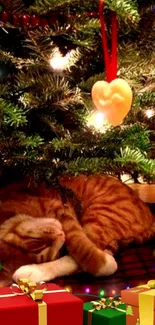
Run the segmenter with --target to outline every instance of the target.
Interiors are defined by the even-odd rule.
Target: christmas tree
[[[107,25],[107,33],[110,43],[111,35],[110,24],[113,13],[117,13],[118,21],[118,47],[119,69],[117,75],[127,81],[133,90],[133,103],[130,111],[121,125],[113,126],[104,121],[102,114],[96,110],[91,97],[91,90],[96,81],[105,79],[105,65],[102,47],[101,29],[99,17],[99,1],[77,0],[11,0],[0,0],[0,124],[0,172],[1,182],[21,177],[25,174],[33,175],[37,180],[53,179],[59,175],[75,175],[79,173],[104,173],[120,177],[125,173],[137,182],[140,176],[145,181],[153,182],[155,178],[154,143],[155,133],[155,16],[154,0],[119,0],[105,0],[104,14]]]
[[[133,311],[131,306],[129,305],[127,308],[126,314],[129,315],[133,316]]]

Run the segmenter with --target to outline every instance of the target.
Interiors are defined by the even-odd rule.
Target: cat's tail
[[[113,256],[109,254],[105,251],[103,251],[96,247],[86,235],[78,221],[74,210],[70,204],[65,205],[65,210],[61,220],[65,234],[66,238],[66,242],[65,242],[67,250],[70,256],[72,256],[76,262],[82,270],[91,274],[95,276],[107,276],[113,274],[117,269],[117,264]]]

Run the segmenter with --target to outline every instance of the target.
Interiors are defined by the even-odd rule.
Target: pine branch
[[[138,120],[144,128],[146,127],[147,128],[151,131],[152,130],[154,130],[155,117],[155,113],[154,106],[155,95],[154,91],[152,92],[142,92],[140,91],[134,94],[134,96],[133,106],[128,114],[125,120],[125,124],[137,123]],[[151,114],[149,117],[148,113],[149,109]]]
[[[101,27],[99,19],[94,18],[88,19],[89,18],[85,19],[84,24],[80,24],[78,21],[75,26],[77,30],[85,34],[94,35],[94,31],[97,32],[99,32]]]
[[[136,48],[134,46],[132,42],[132,44],[130,43],[131,44],[126,44],[123,50],[123,53],[121,50],[120,55],[120,64],[119,62],[120,67],[119,76],[126,79],[132,87],[133,87],[138,91],[144,88],[144,82],[146,78],[148,78],[147,79],[154,76],[154,66],[153,51],[152,54],[149,50],[149,54],[145,54],[145,50],[143,49],[139,50],[138,47],[137,49],[138,45],[137,43]],[[128,48],[128,55],[126,55],[125,50],[126,52]]]
[[[32,31],[28,33],[28,37],[25,42],[25,46],[30,50],[31,50],[31,55],[36,59],[34,63],[35,63],[35,68],[36,66],[39,68],[49,69],[50,60],[53,58],[57,57],[62,58],[63,62],[63,68],[64,72],[66,70],[70,71],[71,67],[74,67],[81,57],[81,54],[79,48],[73,49],[68,52],[65,56],[62,55],[58,47],[54,45],[53,40],[52,42],[51,36],[54,36],[55,33],[50,29],[46,29],[44,33],[40,30],[34,32]],[[56,30],[56,35],[58,32],[58,30]],[[61,30],[61,35],[62,33],[62,28]]]
[[[24,2],[21,0],[1,0],[1,4],[4,5],[6,11],[10,12],[14,14],[15,14],[19,13],[18,14],[23,12],[25,7]]]
[[[35,135],[27,136],[23,133],[22,132],[20,138],[21,146],[22,146],[26,148],[27,149],[35,149],[40,147],[44,142],[42,138],[38,135]]]
[[[25,94],[26,92],[27,94],[27,90],[31,89],[35,83],[35,78],[37,78],[39,73],[37,67],[35,70],[31,69],[26,72],[26,74],[23,70],[19,71],[15,77],[14,83],[14,87],[16,91],[16,92],[20,92],[20,90],[23,90]],[[33,72],[34,70],[34,74]]]
[[[54,116],[49,115],[45,114],[47,115],[41,116],[41,121],[43,121],[43,123],[47,125],[52,132],[53,133],[54,133],[57,138],[54,139],[59,141],[58,138],[61,138],[65,136],[66,132],[65,128],[64,128],[63,124],[57,123],[59,122],[55,120]],[[51,151],[51,145],[52,141],[51,143],[49,142],[46,147],[46,152],[49,151]],[[53,149],[53,144],[52,147]]]
[[[155,84],[154,86],[154,90],[153,92],[153,88],[151,92],[149,91],[150,92],[145,92],[141,91],[135,96],[134,103],[134,107],[135,109],[140,107],[143,108],[154,108],[155,98]]]
[[[142,17],[140,22],[139,27],[134,35],[133,34],[128,38],[128,42],[124,42],[124,41],[120,43],[119,54],[120,52],[119,58],[121,70],[120,68],[120,75],[128,79],[131,84],[138,90],[144,88],[144,82],[147,78],[147,85],[155,82],[154,70],[155,50],[155,40],[154,36],[155,32],[155,17],[153,11],[146,14],[144,13]]]
[[[43,159],[43,153],[40,148],[43,144],[43,140],[39,135],[35,135],[27,136],[23,132],[19,132],[15,131],[16,132],[12,132],[8,137],[8,134],[0,134],[0,139],[1,143],[0,150],[2,158],[3,163],[6,164],[11,164],[15,163],[15,165],[21,164],[22,168],[23,168],[26,161],[29,162],[34,161],[32,162],[37,162],[41,159]]]
[[[120,152],[120,157],[117,158],[117,161],[122,162],[120,163],[125,164],[129,162],[130,161],[132,163],[143,163],[144,159],[146,159],[146,153],[142,153],[140,150],[136,149],[132,149],[129,147],[124,148],[126,149],[121,149]]]
[[[104,158],[89,158],[79,157],[75,160],[73,160],[62,162],[63,173],[65,174],[72,175],[77,175],[82,173],[86,174],[90,174],[105,173],[114,174],[116,171],[116,165],[115,163],[115,169],[113,165],[114,165],[110,159]]]
[[[82,98],[80,90],[78,88],[74,89],[71,89],[68,81],[65,80],[65,78],[57,76],[51,76],[53,75],[49,73],[47,74],[48,73],[41,75],[36,75],[36,78],[34,78],[33,89],[31,90],[35,95],[39,101],[40,103],[39,107],[40,106],[44,103],[44,108],[49,106],[49,110],[54,110],[54,111],[58,109],[63,110],[65,111],[69,109],[69,107],[76,103],[82,102]],[[42,89],[42,93],[40,93],[40,89]],[[51,104],[52,102],[52,106],[51,108]]]
[[[140,18],[138,11],[138,7],[137,0],[118,0],[114,1],[110,0],[106,0],[106,7],[111,10],[115,11],[118,15],[119,18],[120,16],[122,20],[127,22],[127,21],[135,24],[139,22]]]
[[[130,168],[133,167],[133,170],[136,171],[143,176],[148,178],[149,179],[154,179],[155,175],[155,160],[149,159],[147,157],[146,153],[143,153],[138,150],[134,149],[129,149],[131,148],[127,147],[124,150],[122,149],[121,148],[120,155],[121,156],[117,156],[115,160],[117,162],[121,164],[123,168],[124,167],[127,167],[127,169],[130,165]]]
[[[59,0],[59,2],[56,1],[58,0],[36,0],[34,4],[29,8],[29,12],[33,13],[36,12],[40,14],[46,14],[50,11],[54,11],[52,12],[63,10],[63,12],[69,12],[76,8],[76,13],[80,11],[80,12],[83,11],[84,12],[89,10],[93,12],[94,8],[98,7],[98,1],[96,0],[93,1],[95,2],[89,2],[86,0]]]
[[[68,150],[68,149],[72,151],[72,152],[79,147],[81,147],[81,145],[77,143],[77,144],[72,142],[71,139],[67,139],[65,138],[60,140],[56,138],[55,139],[54,138],[50,144],[49,143],[50,149],[52,149],[56,152],[61,152],[63,149],[63,151]]]
[[[16,57],[10,53],[3,50],[0,50],[0,62],[2,62],[6,64],[7,63],[11,63],[16,66],[16,68],[20,70],[21,69],[24,67],[28,67],[30,65],[34,64],[34,61],[30,59],[25,59],[18,57]]]
[[[83,80],[79,85],[79,86],[83,91],[88,92],[90,93],[93,86],[97,81],[100,81],[104,80],[105,76],[104,73],[100,73],[100,74],[95,75],[91,77],[87,80],[85,81]]]
[[[94,2],[89,2],[86,0],[59,0],[59,2],[56,0],[36,0],[34,4],[29,8],[29,12],[33,12],[41,14],[45,14],[50,11],[61,10],[68,12],[72,12],[73,9],[76,8],[76,13],[81,12],[94,11],[98,12],[98,1],[96,0],[92,1]],[[106,0],[106,8],[117,12],[118,16],[120,17],[127,22],[128,21],[132,22],[133,23],[137,23],[139,20],[138,8],[137,1],[135,0],[117,0],[113,1],[109,0]]]
[[[22,72],[16,76],[15,86],[16,92],[20,94],[20,90],[25,89],[24,93],[20,95],[19,100],[24,106],[26,108],[32,109],[33,108],[38,109],[42,109],[44,102],[44,111],[46,108],[46,113],[50,112],[50,113],[54,112],[59,109],[59,110],[66,111],[70,109],[73,111],[73,107],[79,107],[79,104],[85,106],[81,91],[78,87],[74,88],[71,88],[70,83],[63,77],[56,75],[52,75],[51,71],[45,72],[37,71],[30,71],[26,73]],[[40,93],[40,88],[42,90]]]
[[[125,125],[118,127],[112,127],[108,129],[105,133],[96,139],[95,138],[94,148],[96,144],[96,147],[101,150],[101,155],[104,156],[108,157],[112,159],[116,156],[114,155],[120,153],[120,148],[125,148],[130,145],[130,148],[136,148],[142,152],[145,151],[149,152],[151,144],[150,143],[150,132],[138,123]],[[93,148],[93,146],[91,143],[91,148]]]
[[[44,143],[42,138],[38,135],[34,135],[28,136],[23,132],[15,130],[14,132],[12,129],[11,136],[6,133],[5,136],[1,132],[1,144],[3,144],[3,148],[9,148],[9,147],[14,150],[14,148],[18,148],[19,149],[21,147],[30,148],[32,149],[37,148],[43,144]]]
[[[1,97],[7,96],[10,90],[10,86],[8,84],[4,84],[0,83],[0,91]]]
[[[50,11],[54,10],[62,5],[62,2],[64,5],[64,0],[59,0],[59,4],[57,1],[58,0],[36,0],[34,4],[31,6],[30,6],[28,11],[31,13],[35,13],[33,12],[40,14],[40,15],[45,14],[46,14]],[[67,2],[68,4],[68,1]]]
[[[82,19],[82,18],[77,21],[76,16],[73,21],[73,17],[72,19],[72,23],[71,21],[68,23],[73,24],[74,22],[74,28],[73,32],[69,37],[72,42],[77,45],[81,47],[85,47],[87,50],[92,49],[97,46],[96,45],[97,40],[96,35],[100,33],[100,28],[101,28],[99,19],[88,18]]]
[[[10,102],[6,101],[2,99],[0,99],[0,111],[2,112],[3,116],[3,121],[4,125],[18,128],[19,126],[23,126],[23,125],[27,124],[27,119],[25,113],[20,107],[16,106],[15,106]]]

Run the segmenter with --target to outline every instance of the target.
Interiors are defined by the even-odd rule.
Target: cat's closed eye
[[[59,257],[60,250],[63,245],[65,240],[65,236],[62,230],[62,227],[58,220],[46,218],[37,218],[35,219],[30,216],[24,215],[17,215],[4,222],[0,227],[0,244],[3,249],[4,250],[0,250],[0,259],[4,265],[3,274],[7,274],[8,279],[16,269],[20,266],[29,263],[43,263],[51,261]]]

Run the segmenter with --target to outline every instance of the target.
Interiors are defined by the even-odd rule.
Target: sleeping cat
[[[88,176],[80,175],[78,177],[61,178],[61,184],[75,193],[81,205],[81,213],[77,216],[76,210],[73,204],[69,199],[64,205],[59,193],[54,189],[47,189],[44,185],[34,190],[20,184],[7,186],[0,191],[0,198],[2,202],[0,209],[0,259],[3,264],[3,269],[0,273],[0,286],[3,286],[12,281],[12,277],[16,281],[21,277],[28,278],[32,281],[38,282],[42,280],[47,281],[51,280],[57,277],[68,275],[74,273],[84,271],[96,276],[107,276],[113,274],[117,269],[117,264],[113,256],[120,246],[125,246],[133,242],[141,243],[153,237],[155,233],[155,220],[146,204],[142,202],[130,188],[115,178],[109,176],[101,175]],[[64,244],[67,250],[68,254],[63,257],[61,250]]]

